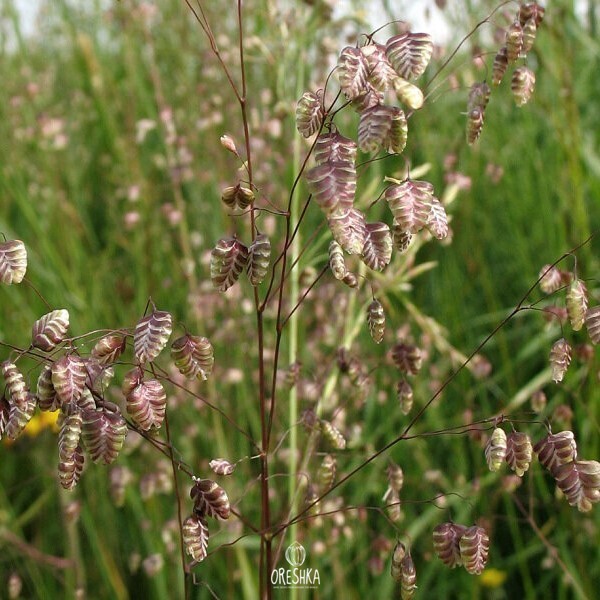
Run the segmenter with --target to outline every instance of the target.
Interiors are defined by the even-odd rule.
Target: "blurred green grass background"
[[[202,391],[258,438],[259,432],[254,375],[237,381],[253,342],[253,320],[244,303],[249,289],[220,301],[211,290],[206,254],[223,233],[244,232],[242,223],[227,218],[219,203],[220,189],[235,182],[237,164],[218,144],[223,132],[243,139],[239,111],[204,37],[183,2],[46,2],[34,36],[21,36],[18,12],[10,0],[2,3],[0,82],[0,232],[24,241],[29,253],[28,277],[52,307],[69,309],[73,333],[134,325],[150,298],[179,322],[215,340],[220,375]],[[436,260],[439,266],[415,281],[411,300],[448,329],[450,343],[468,354],[509,311],[537,277],[539,270],[600,228],[600,129],[598,122],[600,50],[594,23],[575,18],[573,2],[552,1],[529,62],[538,74],[533,102],[520,110],[514,106],[506,83],[492,97],[480,143],[471,149],[464,142],[464,105],[469,78],[486,77],[469,59],[469,43],[447,70],[460,76],[458,92],[441,91],[410,123],[409,155],[413,164],[431,163],[430,176],[437,190],[444,187],[444,160],[455,154],[456,170],[472,180],[453,208],[454,241],[450,247],[426,246],[418,260]],[[0,590],[15,571],[24,580],[23,598],[64,598],[84,582],[90,598],[182,598],[173,491],[140,499],[141,476],[165,469],[151,452],[138,448],[118,461],[138,475],[121,509],[112,505],[107,469],[89,468],[74,494],[60,492],[55,473],[56,435],[48,430],[3,448],[0,499]],[[494,520],[490,566],[497,578],[472,578],[461,570],[449,571],[433,558],[428,531],[449,514],[430,505],[407,504],[402,528],[413,532],[420,598],[593,598],[600,575],[597,509],[585,516],[553,497],[552,486],[539,468],[526,477],[519,496],[524,503],[535,497],[535,521],[578,583],[575,587],[502,489],[497,476],[483,475],[481,448],[463,437],[419,439],[391,452],[405,470],[405,496],[416,501],[436,494],[423,472],[467,498],[453,503],[452,517],[461,523],[483,515]],[[265,196],[281,207],[293,180],[294,106],[299,90],[320,87],[337,50],[368,28],[364,6],[352,2],[333,22],[323,2],[289,4],[257,0],[245,4],[250,116],[258,185]],[[423,417],[419,432],[460,423],[466,408],[488,417],[528,387],[545,367],[550,346],[561,331],[528,312],[499,332],[484,352],[494,366],[491,378],[481,383],[462,373],[444,393],[444,402]],[[320,568],[322,585],[315,597],[393,597],[387,548],[377,560],[377,539],[394,537],[382,516],[369,512],[338,527],[330,522],[305,534],[312,565]],[[217,455],[240,457],[252,452],[245,439],[227,434],[227,424],[186,397],[176,397],[172,418],[176,445],[194,468],[206,470],[207,461]],[[585,458],[600,458],[598,360],[576,364],[562,387],[546,385],[549,417],[559,404],[572,407],[572,425]],[[196,572],[219,597],[256,597],[258,539],[249,537],[209,558]],[[32,322],[47,310],[32,288],[0,288],[0,339],[25,346]],[[405,420],[371,398],[364,411],[362,455],[394,438]],[[340,490],[346,505],[379,505],[384,488],[383,462],[364,471]],[[206,3],[225,61],[237,68],[235,18],[210,2]],[[484,1],[451,3],[447,13],[458,39],[494,7]],[[577,265],[597,304],[598,240],[578,252]],[[166,565],[153,576],[135,564],[151,555],[162,555]],[[403,3],[383,4],[380,23],[403,16]],[[33,551],[77,561],[81,570],[63,569]],[[300,265],[322,262],[327,242],[325,236]],[[471,41],[492,48],[490,27]],[[373,168],[374,179],[397,166],[388,161]],[[257,475],[255,465],[246,463],[239,477]],[[262,216],[276,238],[282,225]],[[496,184],[488,165],[500,167],[504,173]],[[196,597],[210,597],[209,587],[198,585]],[[215,544],[231,538],[227,531],[214,536]]]

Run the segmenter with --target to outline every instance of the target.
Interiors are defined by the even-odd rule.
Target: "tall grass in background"
[[[68,307],[74,332],[132,325],[143,313],[149,299],[224,350],[202,392],[258,439],[260,426],[256,396],[257,374],[246,372],[256,321],[249,295],[235,288],[224,297],[213,290],[208,269],[209,251],[225,232],[243,234],[243,225],[225,214],[219,198],[240,165],[218,142],[225,132],[242,139],[240,114],[212,52],[183,2],[74,3],[61,0],[44,3],[36,36],[23,38],[12,2],[2,4],[2,52],[0,64],[0,229],[8,239],[24,239],[29,253],[29,277],[52,307]],[[494,34],[490,26],[473,35],[445,72],[459,80],[447,82],[411,124],[411,160],[431,165],[428,176],[439,190],[459,176],[463,185],[453,209],[454,242],[448,247],[424,246],[418,260],[438,265],[410,283],[412,289],[390,293],[392,321],[400,328],[409,301],[448,329],[448,341],[467,355],[509,312],[538,277],[538,272],[600,227],[600,135],[594,98],[600,97],[600,48],[590,24],[575,19],[572,2],[552,1],[533,56],[538,78],[533,102],[524,109],[515,109],[506,86],[493,96],[480,142],[472,149],[464,142],[465,99],[469,85],[486,74],[472,57]],[[130,445],[116,463],[132,475],[122,507],[115,506],[108,470],[88,468],[74,494],[58,489],[55,433],[42,427],[2,450],[0,501],[0,587],[21,578],[24,597],[60,598],[84,586],[93,598],[183,598],[176,505],[168,464],[146,445]],[[446,568],[435,559],[417,564],[420,598],[593,597],[600,570],[596,549],[599,522],[597,510],[585,516],[554,500],[541,470],[527,478],[519,494],[499,485],[497,475],[468,480],[464,474],[481,471],[482,450],[463,436],[421,438],[393,451],[410,493],[399,528],[411,536],[414,556],[431,554],[430,528],[450,517],[461,523],[481,514],[492,516],[494,533],[488,575],[476,578]],[[295,103],[304,90],[321,87],[341,47],[369,29],[363,3],[351,3],[346,14],[331,15],[325,2],[285,4],[257,0],[244,5],[249,113],[256,185],[279,205],[289,192],[306,147],[294,128]],[[445,390],[443,402],[423,416],[418,430],[431,431],[469,421],[469,413],[491,415],[507,403],[531,420],[530,395],[544,388],[549,402],[541,417],[574,431],[587,457],[600,456],[598,357],[573,365],[564,386],[552,385],[546,357],[561,327],[527,311],[498,332],[484,351],[494,370],[481,382],[461,373]],[[343,513],[306,532],[305,544],[312,564],[321,570],[320,597],[391,597],[394,585],[388,573],[393,531],[379,513],[364,510]],[[249,457],[253,450],[243,437],[232,435],[220,417],[176,388],[169,398],[172,443],[198,472],[206,473],[212,457]],[[256,597],[258,538],[249,536],[215,554],[199,567],[192,597]],[[356,459],[364,459],[397,435],[404,421],[390,416],[389,382],[375,371],[376,390],[365,402]],[[0,288],[0,340],[18,345],[47,307],[32,288]],[[381,506],[386,464],[380,460],[339,490],[346,506]],[[206,3],[225,63],[237,67],[236,20],[215,3]],[[309,301],[298,332],[299,360],[326,316],[331,289]],[[598,302],[596,239],[577,253],[577,267]],[[466,34],[491,10],[488,2],[460,2],[455,25]],[[324,263],[329,237],[321,230],[300,261],[300,279]],[[312,385],[333,365],[311,366],[298,392],[299,412],[311,404]],[[440,490],[460,493],[447,510],[419,502]],[[274,216],[262,215],[260,229],[281,240],[283,226]],[[381,23],[402,17],[402,5],[383,3]],[[211,548],[234,539],[242,531],[224,529],[211,537]],[[240,481],[251,482],[258,472],[255,460],[239,465]],[[258,486],[238,487],[229,496],[253,498],[259,513]],[[274,487],[274,506],[285,507],[286,485]],[[440,356],[440,378],[451,367],[447,357]],[[316,230],[322,220],[316,212],[307,217]],[[383,174],[403,166],[372,166]],[[285,443],[279,457],[282,473],[287,459]],[[432,392],[423,381],[420,403]]]

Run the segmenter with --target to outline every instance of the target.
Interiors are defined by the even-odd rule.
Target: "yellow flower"
[[[53,428],[53,431],[57,431],[56,423],[59,415],[59,411],[55,411],[53,412],[39,412],[35,415],[32,418],[26,427],[24,433],[31,437],[35,437],[40,434],[40,432],[49,427]]]
[[[491,568],[484,571],[483,572],[480,577],[480,581],[483,586],[491,588],[495,588],[499,587],[503,584],[507,577],[507,572],[496,569]]]

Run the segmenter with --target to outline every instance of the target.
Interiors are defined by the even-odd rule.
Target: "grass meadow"
[[[256,217],[257,227],[271,238],[275,258],[282,248],[287,226],[281,215],[311,143],[297,134],[295,104],[305,91],[321,89],[343,46],[354,45],[361,34],[403,16],[404,2],[341,3],[332,14],[328,1],[248,0],[243,5],[247,113],[245,123],[229,84],[197,20],[185,1],[45,1],[33,34],[24,34],[14,2],[0,4],[0,225],[5,238],[23,240],[28,252],[27,279],[19,286],[0,286],[0,338],[3,361],[17,348],[27,348],[33,322],[54,307],[69,310],[71,334],[86,354],[105,331],[134,327],[151,302],[173,315],[173,330],[209,337],[215,349],[215,368],[208,381],[185,382],[165,353],[160,362],[168,382],[169,437],[176,456],[194,473],[220,482],[240,517],[212,525],[207,558],[183,577],[179,519],[190,513],[190,478],[178,471],[176,488],[170,459],[132,431],[114,465],[88,465],[74,490],[62,490],[57,477],[57,425],[48,413],[37,413],[18,440],[0,442],[0,598],[259,598],[260,534],[261,504],[260,461],[251,439],[261,441],[255,291],[245,279],[223,294],[213,288],[210,273],[211,250],[222,236],[250,237],[248,216],[227,214],[220,192],[245,176],[238,159],[221,145],[220,136],[230,134],[242,155],[252,153],[253,177],[262,210]],[[600,574],[598,506],[583,514],[557,495],[552,479],[536,460],[521,481],[487,469],[483,446],[497,414],[511,417],[505,428],[527,431],[536,442],[547,429],[574,431],[581,457],[600,460],[600,360],[584,329],[576,333],[548,313],[564,306],[564,290],[545,296],[535,284],[541,271],[600,230],[600,45],[593,1],[587,13],[567,0],[551,0],[527,63],[536,73],[536,90],[527,106],[516,108],[508,80],[493,90],[480,140],[470,147],[465,139],[467,93],[472,83],[488,78],[500,34],[518,3],[507,3],[482,27],[475,29],[497,6],[486,0],[455,0],[444,9],[453,38],[436,51],[421,83],[426,84],[468,32],[473,32],[430,87],[426,104],[410,118],[406,152],[366,164],[358,181],[357,200],[364,208],[382,192],[384,175],[399,177],[406,165],[433,184],[439,197],[450,201],[452,243],[422,240],[395,266],[350,290],[326,271],[276,338],[277,303],[263,311],[266,377],[273,371],[276,341],[280,342],[270,462],[269,499],[273,524],[301,511],[326,449],[301,423],[308,408],[336,423],[347,439],[347,449],[337,454],[338,479],[396,438],[427,400],[519,303],[530,305],[503,325],[414,424],[415,437],[396,444],[322,499],[319,518],[301,520],[272,541],[278,567],[286,565],[282,552],[296,539],[306,548],[307,565],[320,570],[320,585],[314,590],[272,590],[275,598],[400,598],[399,587],[390,576],[390,556],[398,538],[410,546],[417,570],[417,598],[491,599],[516,598],[596,598]],[[309,204],[288,262],[298,261],[285,285],[285,314],[327,264],[331,234],[315,204]],[[433,552],[431,530],[448,520],[485,526],[490,536],[489,565],[479,577],[443,565]],[[239,84],[240,64],[236,2],[189,2],[204,10],[223,60]],[[408,417],[399,409],[389,347],[403,335],[424,349],[424,370],[413,379],[414,407]],[[598,235],[557,265],[585,279],[592,306],[600,303]],[[405,471],[400,518],[394,522],[385,509],[386,465],[392,459]],[[553,383],[548,358],[552,344],[564,335],[574,347],[573,361],[562,383]],[[372,344],[364,315],[373,293],[382,300],[388,318],[385,344]],[[339,366],[342,345],[368,377],[369,387],[354,384]],[[212,476],[208,462],[221,456],[240,463],[230,477]],[[128,354],[105,394],[117,402],[121,380],[134,361]],[[357,115],[344,110],[335,121],[344,135],[356,135]],[[40,368],[33,356],[18,362],[32,390]],[[301,179],[290,217],[297,220],[309,192]],[[381,202],[369,209],[374,220],[389,220]],[[302,363],[292,386],[289,366]],[[251,131],[247,148],[244,143],[244,124]],[[531,403],[544,392],[546,405]]]

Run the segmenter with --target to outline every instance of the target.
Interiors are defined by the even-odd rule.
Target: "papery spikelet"
[[[184,520],[182,528],[182,538],[186,553],[191,556],[194,561],[199,562],[203,561],[207,555],[209,532],[207,521],[201,516],[194,514]]]
[[[509,27],[506,34],[506,42],[507,58],[509,63],[514,62],[519,58],[523,44],[523,28],[518,20],[512,23]]]
[[[59,432],[58,441],[59,456],[60,460],[71,460],[72,456],[79,446],[82,428],[82,415],[78,410],[74,410],[67,414],[64,418]]]
[[[319,93],[305,92],[297,104],[296,111],[296,125],[299,132],[303,137],[307,138],[311,136],[319,130],[322,124],[324,116],[322,104],[322,94]]]
[[[0,397],[0,441],[4,435],[6,428],[10,415],[10,404],[4,395]]]
[[[52,365],[52,383],[57,394],[61,404],[71,404],[76,402],[81,395],[85,387],[86,378],[87,374],[85,362],[82,358],[76,355],[65,355]]]
[[[367,81],[366,85],[361,94],[360,94],[351,101],[352,108],[359,114],[361,114],[365,111],[384,104],[385,97],[383,93],[378,91],[371,83]]]
[[[530,3],[525,3],[520,6],[518,14],[519,21],[523,26],[529,19],[533,19],[538,28],[543,20],[545,14],[545,10],[542,6],[535,2]]]
[[[236,184],[235,186],[229,186],[223,189],[221,195],[221,199],[224,204],[234,211],[237,208],[244,210],[255,200],[255,195],[252,189],[245,187],[240,184]]]
[[[387,477],[389,488],[399,493],[403,487],[404,479],[404,474],[402,469],[397,463],[391,462],[388,466],[386,470]]]
[[[472,145],[479,139],[484,123],[484,113],[483,109],[477,107],[470,110],[467,115],[467,124],[466,135],[468,144]]]
[[[228,476],[234,472],[236,465],[231,463],[227,460],[222,458],[218,458],[210,461],[209,465],[211,469],[215,474],[224,476]]]
[[[394,118],[399,110],[398,108],[384,105],[377,105],[362,112],[360,118],[358,129],[358,146],[360,150],[367,153],[376,152],[386,145],[386,142],[390,134]]]
[[[271,244],[268,236],[259,233],[249,247],[248,264],[248,277],[252,286],[258,286],[264,279],[268,271],[271,253]]]
[[[449,232],[448,217],[445,209],[442,203],[437,198],[433,197],[432,199],[430,211],[426,224],[427,229],[436,239],[441,240],[446,238]]]
[[[401,560],[401,596],[402,600],[411,600],[414,596],[416,589],[416,571],[413,559],[409,553]]]
[[[433,545],[435,553],[442,561],[446,565],[451,568],[454,568],[462,565],[462,560],[460,552],[459,540],[466,530],[465,526],[449,522],[436,526],[433,531]]]
[[[498,471],[501,467],[506,457],[507,447],[507,436],[503,429],[497,427],[494,430],[485,448],[485,457],[490,471]]]
[[[324,438],[325,438],[332,448],[339,450],[345,449],[346,445],[346,441],[342,433],[332,424],[328,421],[324,420],[320,420],[320,426],[321,432]]]
[[[338,61],[336,73],[340,83],[340,87],[348,99],[353,99],[360,95],[363,91],[367,83],[368,67],[367,61],[360,49],[353,47],[345,47],[341,52]]]
[[[319,516],[321,505],[317,491],[314,485],[310,484],[307,487],[307,491],[304,500],[304,506],[307,511],[307,514],[314,518],[309,519],[310,527],[319,527],[322,523],[321,517]]]
[[[588,309],[585,314],[585,323],[588,334],[593,344],[600,344],[600,306],[595,306]]]
[[[98,463],[109,464],[115,461],[125,441],[127,433],[127,425],[116,404],[105,401],[97,410],[87,409],[82,411],[83,420],[82,431],[82,441],[93,462]]]
[[[95,410],[98,408],[93,394],[89,388],[85,387],[81,395],[75,403],[75,407],[82,411],[85,410]],[[63,405],[62,409],[69,408],[67,405]]]
[[[566,305],[569,319],[571,326],[574,331],[579,331],[582,327],[585,320],[585,316],[588,306],[587,288],[582,280],[575,278],[571,283],[567,292],[566,299]]]
[[[246,266],[248,258],[248,248],[238,240],[234,238],[223,238],[217,242],[217,244],[211,253],[210,268],[212,284],[219,291],[224,292],[228,289],[235,283]]]
[[[117,334],[110,334],[100,339],[92,349],[91,354],[94,357],[98,360],[100,364],[107,365],[116,362],[124,351],[126,347],[126,338]]]
[[[28,389],[23,376],[16,365],[12,362],[7,360],[1,364],[2,371],[5,381],[10,403],[17,406],[22,410],[26,410],[29,401],[28,396]]]
[[[208,516],[225,520],[229,518],[230,512],[230,503],[227,494],[224,489],[215,482],[208,479],[197,479],[190,492],[190,496],[194,503],[194,513],[201,517]]]
[[[468,111],[470,111],[475,108],[480,108],[481,110],[485,110],[490,98],[491,91],[487,83],[483,82],[479,82],[472,85],[469,91],[467,107]]]
[[[507,50],[506,46],[502,46],[495,56],[493,63],[492,72],[492,84],[496,86],[500,84],[506,72],[508,65],[508,61]]]
[[[381,271],[390,263],[393,249],[391,232],[388,225],[382,222],[366,223],[367,234],[362,253],[362,260],[368,267],[374,270]]]
[[[111,366],[103,365],[94,357],[89,357],[85,359],[84,358],[86,371],[86,386],[92,390],[100,393],[107,389],[114,376],[114,370]]]
[[[372,339],[378,344],[383,340],[385,329],[385,313],[382,305],[378,300],[374,299],[369,306],[367,310],[367,321]]]
[[[414,345],[406,344],[401,342],[393,346],[392,351],[392,359],[401,372],[411,375],[416,375],[422,367],[422,353],[420,349]]]
[[[397,385],[397,395],[401,411],[404,415],[408,415],[412,409],[414,401],[414,395],[413,390],[409,383],[405,380],[400,380]]]
[[[313,195],[314,200],[327,215],[337,209],[346,210],[351,208],[355,198],[357,176],[354,164],[350,162],[326,162],[307,171],[305,175],[309,190]]]
[[[384,146],[388,152],[398,154],[402,153],[406,146],[408,135],[408,123],[404,111],[395,107],[392,117],[392,124],[387,139],[384,144]]]
[[[426,33],[415,33],[410,32],[394,36],[386,41],[386,54],[391,65],[398,75],[403,78],[408,79],[415,79],[421,76],[425,70],[431,58],[433,50],[433,44],[431,36]]]
[[[399,252],[405,252],[408,248],[412,239],[412,235],[410,231],[404,230],[402,225],[394,218],[391,230],[392,234],[392,243],[394,248]]]
[[[381,44],[373,43],[359,48],[367,60],[368,68],[368,80],[377,91],[384,92],[393,87],[393,82],[398,75],[391,65],[386,54],[386,47]]]
[[[539,285],[541,290],[546,294],[550,294],[558,290],[562,285],[563,279],[560,270],[553,266],[549,265],[544,265],[539,272],[538,278],[540,278]]]
[[[389,186],[386,190],[384,196],[387,202],[397,224],[405,231],[412,233],[416,233],[426,226],[431,211],[431,207],[433,200],[433,187],[428,181],[408,180],[401,184]]]
[[[600,501],[600,464],[596,461],[572,461],[567,463],[557,466],[552,473],[556,481],[557,485],[565,495],[570,505],[575,506],[582,512],[587,512],[591,510],[593,503]]]
[[[514,70],[511,82],[511,89],[517,106],[519,107],[525,105],[530,100],[535,88],[535,75],[533,71],[527,67],[521,66]]]
[[[569,343],[563,338],[562,338],[553,344],[550,354],[550,363],[552,370],[552,380],[557,383],[562,381],[571,361],[572,349]]]
[[[523,41],[521,53],[525,56],[532,48],[535,41],[536,34],[537,30],[537,26],[534,19],[530,17],[523,26],[523,35],[522,39]]]
[[[347,269],[344,258],[343,251],[339,243],[334,240],[332,240],[329,245],[328,254],[329,252],[329,266],[334,276],[338,280],[342,280],[347,273]]]
[[[168,312],[155,310],[150,314],[140,319],[136,325],[134,336],[134,352],[137,359],[141,364],[153,361],[162,351],[166,345],[172,331],[172,317]]]
[[[418,110],[423,106],[425,99],[423,93],[419,87],[400,77],[394,81],[394,90],[399,101],[406,105],[410,110]]]
[[[27,392],[25,406],[22,407],[15,403],[11,403],[8,418],[5,428],[5,436],[12,440],[16,440],[23,431],[33,416],[36,405],[36,400],[35,395]]]
[[[328,491],[334,483],[337,469],[337,462],[335,457],[328,453],[323,459],[319,467],[317,475],[317,480],[319,485],[319,489],[321,493]]]
[[[67,310],[63,309],[59,309],[51,312],[43,316],[35,322],[32,328],[32,345],[46,352],[49,352],[65,339],[69,324],[69,314]]]
[[[214,351],[211,342],[205,337],[187,334],[174,341],[171,347],[171,356],[179,371],[187,378],[192,379],[196,377],[205,381],[212,372],[214,361]]]
[[[388,516],[391,521],[395,523],[401,521],[403,518],[401,503],[399,492],[388,487],[388,488],[384,497],[384,501],[386,504],[386,508]]]
[[[68,458],[59,458],[58,470],[59,474],[59,480],[63,488],[67,490],[72,490],[78,482],[82,474],[85,461],[83,451],[80,444],[76,448]]]
[[[332,132],[328,133],[321,133],[317,139],[314,150],[314,157],[317,164],[320,165],[329,162],[333,163],[338,162],[355,164],[357,152],[357,144],[351,139],[343,136],[337,132]]]
[[[25,275],[27,267],[27,252],[24,243],[19,240],[12,240],[6,242],[0,243],[0,281],[5,284],[10,285],[14,283],[17,284],[21,282]]]
[[[560,465],[576,460],[577,456],[577,448],[573,432],[567,430],[554,434],[550,434],[535,444],[533,448],[538,457],[539,462],[552,473]]]
[[[530,438],[526,433],[512,431],[507,437],[506,461],[510,468],[520,477],[528,470],[532,459],[533,449]]]
[[[469,574],[479,575],[484,569],[488,559],[489,545],[489,538],[486,532],[483,528],[477,526],[473,526],[466,529],[460,538],[459,543],[460,552],[462,563]]]
[[[402,562],[406,555],[406,548],[404,544],[398,541],[395,546],[392,554],[391,571],[391,575],[395,582],[400,582],[402,578]]]
[[[161,426],[165,416],[166,406],[166,393],[161,383],[155,379],[149,379],[136,386],[126,398],[126,408],[133,421],[143,430],[147,431],[153,427],[158,428]]]
[[[364,214],[359,210],[355,208],[351,208],[347,210],[338,210],[332,213],[328,217],[328,224],[335,241],[339,243],[343,250],[350,254],[360,254],[363,252],[368,235],[368,230]]]
[[[545,393],[541,390],[537,390],[532,394],[531,399],[531,406],[533,411],[537,413],[543,412],[546,407],[547,403],[547,398]]]

